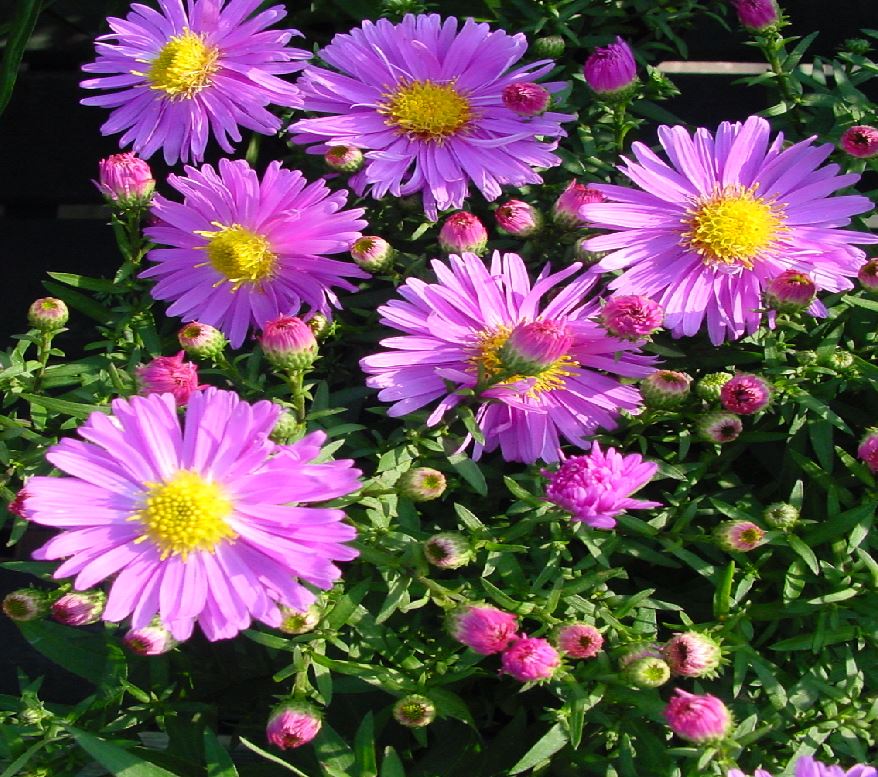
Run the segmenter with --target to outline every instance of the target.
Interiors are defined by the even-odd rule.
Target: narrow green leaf
[[[734,578],[735,568],[735,563],[732,559],[729,563],[723,573],[715,592],[714,599],[714,616],[718,618],[729,613],[730,608],[731,592]]]
[[[16,11],[9,28],[5,48],[0,65],[0,115],[4,111],[10,100],[17,77],[23,53],[41,11],[42,0],[19,0],[14,5]]]
[[[81,677],[96,685],[102,680],[109,653],[104,634],[79,630],[46,620],[36,620],[18,624],[22,634],[34,648],[52,661],[68,671]]]
[[[811,548],[797,536],[790,534],[787,539],[790,546],[808,566],[815,575],[819,575],[820,571],[818,559]]]
[[[210,728],[204,729],[203,738],[206,764],[207,768],[207,777],[238,777],[238,773],[230,756],[219,742],[216,735]]]
[[[568,738],[560,723],[554,725],[509,771],[510,775],[520,774],[546,761],[568,743]]]
[[[388,746],[385,750],[380,773],[380,777],[406,777],[403,764],[393,747]]]
[[[113,775],[117,777],[177,777],[179,776],[132,754],[120,746],[94,736],[71,726],[66,726],[67,730],[76,741],[79,746],[84,750],[96,761]]]
[[[488,492],[487,484],[483,473],[478,465],[474,462],[464,453],[456,453],[448,457],[449,462],[455,470],[476,492],[482,496],[486,496]]]
[[[373,716],[371,710],[365,716],[357,730],[354,740],[355,774],[359,777],[377,777],[377,765],[375,749]]]
[[[299,777],[312,777],[279,757],[259,747],[242,736],[238,739],[242,745],[264,759],[280,766],[291,772]]]

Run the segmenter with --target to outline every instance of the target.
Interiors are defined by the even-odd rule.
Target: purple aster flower
[[[154,615],[178,642],[189,638],[196,620],[209,640],[231,638],[255,619],[277,628],[282,623],[281,605],[305,611],[316,598],[301,582],[327,590],[341,574],[333,560],[350,560],[358,554],[346,544],[356,536],[341,510],[300,505],[337,498],[357,490],[359,473],[348,460],[313,463],[326,436],[316,431],[291,445],[275,445],[268,437],[282,409],[268,400],[249,405],[232,392],[210,388],[191,396],[182,425],[171,393],[114,400],[111,417],[96,411],[78,431],[83,440],[64,439],[48,450],[47,460],[71,477],[33,477],[28,482],[28,519],[63,531],[34,553],[37,559],[66,559],[55,572],[56,579],[75,576],[74,588],[80,592],[111,578],[109,594],[101,618],[112,623],[130,617],[133,630],[152,625]]]
[[[527,42],[524,34],[511,35],[470,19],[460,25],[457,19],[430,15],[407,15],[398,25],[383,19],[338,35],[320,53],[320,58],[339,72],[308,65],[298,82],[307,110],[332,115],[298,121],[291,126],[294,142],[313,145],[309,152],[322,154],[332,145],[343,144],[368,149],[365,168],[350,178],[350,186],[360,195],[368,189],[376,200],[389,193],[397,197],[421,192],[426,213],[434,221],[439,210],[462,207],[471,180],[489,201],[500,197],[502,184],[516,186],[543,181],[533,169],[557,166],[561,160],[551,153],[564,133],[559,124],[574,117],[554,112],[524,117],[503,102],[504,89],[513,84],[531,84],[552,70],[554,62],[542,60],[509,70],[526,52]],[[564,84],[556,82],[541,84],[550,93],[559,92]]]
[[[795,777],[878,777],[878,770],[871,766],[863,764],[858,764],[845,771],[841,766],[823,764],[809,756],[802,756],[797,761],[795,767]],[[726,777],[748,777],[740,769],[731,769]],[[762,769],[758,769],[754,772],[753,777],[773,777],[770,773]]]
[[[475,446],[475,457],[499,447],[506,461],[558,461],[562,436],[575,445],[587,448],[590,436],[598,427],[614,429],[619,410],[638,410],[641,396],[635,387],[621,384],[615,376],[640,377],[651,373],[654,358],[640,354],[636,344],[609,336],[595,319],[600,310],[597,302],[582,302],[595,281],[581,277],[560,290],[551,302],[541,305],[544,296],[580,269],[578,263],[552,275],[547,266],[532,285],[521,256],[495,252],[488,268],[475,254],[452,255],[447,264],[437,260],[432,264],[439,283],[427,283],[411,277],[398,291],[402,298],[379,308],[382,323],[405,333],[382,341],[387,350],[364,358],[360,365],[369,376],[367,384],[380,390],[379,399],[394,403],[387,413],[393,417],[406,415],[436,400],[441,400],[426,422],[435,426],[446,412],[465,398],[453,388],[473,390],[481,401],[475,416],[486,442]],[[507,344],[515,330],[521,333],[518,344],[528,343],[531,369],[520,372],[528,361]],[[539,321],[541,332],[523,332]],[[563,343],[563,352],[558,356],[557,343]],[[555,327],[557,338],[546,330]]]
[[[644,461],[639,454],[621,454],[611,447],[604,452],[596,441],[587,455],[572,457],[566,460],[555,473],[546,473],[551,480],[546,489],[546,499],[571,513],[572,520],[583,522],[594,528],[611,529],[616,525],[616,517],[626,510],[656,507],[661,503],[630,498],[632,494],[651,480],[657,469],[657,464]]]
[[[330,192],[323,180],[309,184],[300,172],[283,169],[278,161],[270,163],[261,181],[246,161],[221,159],[218,174],[210,164],[198,169],[186,166],[187,177],[169,175],[169,183],[185,197],[181,204],[156,195],[151,211],[160,222],[144,231],[154,242],[171,247],[151,250],[147,257],[158,264],[142,273],[140,277],[159,278],[151,293],[155,299],[173,301],[167,314],[215,326],[225,334],[233,347],[241,346],[251,324],[259,328],[281,315],[296,314],[303,304],[326,315],[338,302],[330,287],[355,288],[345,279],[369,277],[353,263],[330,260],[323,255],[347,252],[366,224],[362,209],[342,210],[347,198],[347,191]]]
[[[82,103],[112,108],[111,116],[101,129],[104,136],[123,132],[120,142],[147,159],[162,147],[166,163],[203,159],[210,131],[226,153],[235,151],[230,141],[241,141],[239,126],[265,134],[274,134],[281,128],[281,120],[266,108],[272,104],[290,108],[302,108],[302,98],[297,87],[276,76],[300,70],[311,53],[286,46],[297,30],[266,30],[287,15],[282,6],[273,6],[253,15],[262,3],[258,0],[187,0],[185,9],[182,0],[158,0],[160,11],[136,3],[126,18],[108,18],[112,33],[98,37],[96,61],[82,66],[85,72],[103,74],[80,84],[87,89],[115,90],[109,94],[86,98]]]
[[[819,166],[833,150],[830,144],[815,146],[812,138],[784,148],[782,133],[769,143],[769,126],[765,119],[751,116],[744,124],[723,122],[715,134],[699,128],[693,138],[681,127],[659,127],[659,139],[673,165],[668,165],[641,142],[631,146],[636,161],[626,160],[621,169],[641,190],[611,185],[595,185],[610,202],[585,205],[581,213],[594,227],[615,230],[585,241],[591,251],[608,251],[596,267],[603,271],[627,269],[608,286],[621,294],[639,294],[653,298],[665,309],[665,325],[675,337],[694,335],[705,324],[714,345],[754,332],[762,322],[762,292],[767,281],[790,269],[805,272],[819,288],[834,292],[850,288],[865,255],[851,243],[878,243],[878,236],[844,229],[853,216],[873,209],[867,197],[852,195],[829,197],[835,191],[858,181],[858,174],[838,175],[839,165]],[[815,315],[825,315],[825,307],[816,300],[808,310]]]

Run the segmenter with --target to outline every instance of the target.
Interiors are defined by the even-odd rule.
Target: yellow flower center
[[[219,48],[206,44],[203,37],[187,29],[181,35],[171,37],[151,63],[146,77],[151,83],[151,88],[163,91],[175,100],[190,99],[211,83],[214,74],[218,68]]]
[[[224,519],[232,511],[232,504],[218,485],[206,481],[196,473],[186,470],[180,470],[166,483],[149,484],[142,509],[129,520],[137,520],[144,526],[144,533],[135,542],[151,541],[160,549],[162,560],[172,555],[182,555],[184,561],[189,553],[198,550],[212,551],[222,541],[237,536]]]
[[[510,375],[498,380],[499,376],[505,371],[501,355],[501,349],[508,339],[512,328],[502,326],[497,329],[485,331],[478,336],[474,354],[470,357],[469,361],[481,384],[494,385],[508,385],[524,380],[532,380],[533,384],[526,393],[528,397],[535,398],[542,393],[564,388],[566,378],[574,374],[571,369],[578,367],[579,363],[566,354],[553,362],[536,375]]]
[[[200,231],[196,233],[208,239],[206,250],[210,264],[232,284],[235,291],[244,284],[256,284],[265,279],[273,276],[277,262],[277,258],[266,238],[238,224],[222,226],[216,231]]]
[[[755,187],[745,188],[737,186],[724,188],[699,201],[691,211],[685,223],[688,229],[683,236],[686,245],[699,254],[706,265],[738,265],[752,270],[754,259],[773,244],[780,233],[784,231],[782,212],[775,204],[755,196]]]
[[[440,142],[460,131],[473,117],[473,112],[468,100],[457,91],[452,84],[440,84],[426,80],[403,83],[393,92],[387,96],[387,101],[378,108],[379,112],[387,116],[387,123],[398,128],[405,134],[421,140]]]

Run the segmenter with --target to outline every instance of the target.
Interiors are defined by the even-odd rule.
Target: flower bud
[[[624,99],[630,96],[636,82],[636,63],[630,45],[617,35],[616,41],[605,47],[596,48],[586,60],[583,69],[586,82],[595,94],[605,99]]]
[[[154,656],[166,653],[173,649],[178,643],[167,629],[159,624],[154,624],[144,627],[130,629],[123,638],[124,645],[135,654],[143,656]]]
[[[807,274],[793,270],[787,270],[768,280],[765,285],[765,295],[768,306],[779,312],[786,313],[792,313],[801,311],[809,307],[816,295],[817,287],[815,283]]]
[[[320,621],[322,616],[322,610],[317,604],[313,604],[304,611],[299,611],[283,605],[280,606],[280,610],[282,619],[281,625],[278,627],[281,632],[291,635],[300,635],[314,630]]]
[[[180,350],[175,356],[166,356],[156,357],[147,364],[137,367],[135,371],[140,395],[146,395],[164,393],[171,393],[174,397],[177,406],[183,406],[187,404],[192,393],[207,386],[199,384],[197,367],[193,362],[184,362],[184,351]]]
[[[843,372],[851,368],[854,364],[854,357],[852,353],[844,350],[835,349],[825,353],[818,357],[819,364],[828,368]]]
[[[28,322],[30,326],[43,332],[55,332],[63,328],[67,322],[69,317],[68,308],[62,300],[50,297],[38,299],[31,304],[27,314]]]
[[[859,269],[857,277],[862,287],[869,292],[874,292],[878,291],[878,259],[870,259],[863,264]]]
[[[535,83],[527,82],[510,83],[501,91],[501,99],[506,108],[523,117],[531,117],[543,114],[549,107],[551,100],[551,95],[547,89]]]
[[[107,598],[101,591],[88,591],[86,592],[72,592],[61,597],[51,605],[51,616],[60,623],[71,626],[83,626],[95,623],[100,619]]]
[[[750,415],[764,409],[769,404],[771,397],[771,389],[768,383],[759,376],[749,374],[739,373],[732,378],[723,385],[720,392],[720,398],[723,408],[731,412],[741,415]]]
[[[23,519],[27,519],[26,506],[26,501],[29,496],[26,486],[18,491],[12,501],[8,503],[6,508],[9,513]]]
[[[285,408],[278,417],[272,430],[269,434],[269,439],[274,442],[280,444],[287,444],[287,442],[301,431],[302,426],[294,415]]]
[[[867,466],[872,473],[878,473],[878,431],[874,430],[869,431],[863,439],[857,449],[857,455]]]
[[[6,595],[2,603],[2,610],[7,617],[16,622],[29,622],[43,617],[49,610],[48,598],[45,592],[30,588],[25,588],[14,591]]]
[[[650,298],[638,295],[622,295],[611,297],[604,305],[600,314],[600,320],[610,334],[621,339],[632,340],[640,340],[648,337],[662,327],[664,316],[664,312],[661,306]]]
[[[331,169],[340,172],[349,173],[353,173],[359,170],[363,166],[364,158],[362,151],[357,147],[340,145],[342,146],[332,146],[325,153],[323,158],[327,166]]]
[[[310,327],[297,316],[282,315],[264,325],[262,333],[258,340],[264,355],[272,366],[281,371],[302,371],[308,369],[313,363],[317,355],[318,348],[316,339]]]
[[[315,337],[319,340],[326,336],[329,332],[332,322],[324,315],[320,313],[314,313],[306,322],[311,329]]]
[[[580,214],[580,209],[587,204],[604,202],[606,198],[601,192],[594,188],[579,183],[575,181],[571,181],[555,202],[552,211],[552,219],[560,227],[570,230],[585,227],[587,223]]]
[[[713,534],[716,543],[726,551],[747,552],[754,550],[765,542],[765,531],[752,522],[743,520],[732,520],[723,522],[716,527]]]
[[[446,480],[443,474],[435,469],[423,467],[418,467],[406,471],[397,482],[397,490],[399,494],[415,502],[431,501],[438,498],[444,493],[446,486]]]
[[[515,637],[517,622],[516,616],[487,605],[467,605],[452,613],[449,619],[449,631],[454,639],[482,655],[490,655],[503,651]]]
[[[718,411],[704,414],[699,417],[696,427],[699,437],[705,441],[721,444],[733,441],[741,434],[743,427],[741,420],[736,414]]]
[[[227,341],[223,333],[211,325],[195,321],[184,325],[178,332],[178,340],[181,347],[187,355],[197,358],[218,358],[222,353],[227,345]]]
[[[640,390],[647,408],[656,409],[665,409],[678,407],[684,403],[690,392],[691,376],[685,373],[668,370],[657,370],[640,381]]]
[[[499,227],[507,233],[515,237],[522,238],[530,237],[541,229],[543,220],[540,211],[524,201],[512,199],[498,206],[495,212],[496,221]]]
[[[504,650],[501,656],[502,672],[507,674],[522,682],[532,682],[551,678],[562,662],[558,653],[547,640],[541,638],[519,637],[513,641],[511,645]]]
[[[597,252],[589,250],[587,243],[592,237],[586,236],[577,239],[574,245],[573,254],[575,260],[581,262],[585,267],[589,267],[598,263],[608,253],[603,251]]]
[[[434,703],[428,698],[422,695],[412,694],[398,700],[393,707],[393,717],[401,724],[410,728],[420,728],[429,725],[434,719],[436,715],[436,708]]]
[[[651,642],[645,643],[639,643],[628,646],[625,650],[619,657],[617,661],[619,669],[623,670],[628,666],[634,662],[646,658],[651,658],[664,659],[660,647],[657,643]]]
[[[465,252],[470,252],[480,255],[485,251],[488,239],[488,233],[480,219],[473,214],[465,211],[459,211],[447,217],[440,230],[439,237],[439,245],[444,252],[458,254]]]
[[[322,726],[322,720],[320,714],[312,705],[302,702],[288,701],[277,706],[271,713],[266,728],[266,738],[272,744],[281,749],[291,749],[299,747],[313,740]]]
[[[732,727],[732,716],[721,700],[709,694],[699,695],[690,693],[676,688],[673,696],[664,710],[664,715],[671,730],[681,738],[697,744],[708,743],[722,739],[729,733]]]
[[[537,375],[566,355],[572,346],[573,337],[569,329],[563,322],[553,321],[536,321],[516,325],[499,351],[499,358],[506,371],[521,375],[532,376]]]
[[[762,32],[767,30],[778,23],[780,19],[780,15],[776,0],[731,0],[737,12],[740,23],[749,30],[756,32]]]
[[[819,359],[818,354],[812,350],[797,351],[795,356],[798,363],[803,366],[813,365],[817,363]]]
[[[842,135],[840,142],[842,149],[851,156],[858,158],[869,159],[878,155],[878,129],[867,125],[859,125],[848,128]]]
[[[666,661],[660,658],[652,657],[642,657],[628,663],[622,672],[622,676],[625,681],[639,688],[656,688],[666,683],[671,678],[671,671]]]
[[[706,677],[714,676],[720,664],[722,656],[719,643],[707,635],[698,632],[691,631],[678,634],[671,638],[662,648],[662,654],[674,676],[695,677]]]
[[[430,564],[443,569],[455,569],[470,563],[473,557],[473,553],[468,540],[461,534],[453,532],[446,532],[434,535],[424,542],[423,549],[425,557]]]
[[[774,503],[766,508],[763,512],[762,516],[764,521],[772,528],[787,531],[793,528],[798,521],[800,514],[798,509],[792,505],[787,503]]]
[[[603,648],[604,638],[594,625],[583,623],[576,623],[563,626],[559,629],[557,640],[558,647],[563,654],[569,657],[579,659],[585,659],[594,658]]]
[[[386,240],[377,236],[364,236],[354,241],[350,251],[352,257],[358,266],[370,273],[379,273],[390,269],[393,264],[394,250]]]
[[[564,39],[558,35],[548,35],[536,39],[533,43],[533,54],[538,57],[555,58],[560,57],[564,53],[566,46]]]
[[[702,399],[709,402],[715,402],[720,400],[722,387],[734,376],[726,372],[707,373],[699,379],[695,387],[695,393]]]
[[[121,209],[146,206],[151,199],[155,184],[148,162],[131,153],[120,153],[108,157],[99,162],[99,179],[95,184],[107,201]]]

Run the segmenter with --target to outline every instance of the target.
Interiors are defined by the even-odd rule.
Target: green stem
[[[777,80],[781,95],[790,106],[790,112],[795,123],[800,129],[804,122],[800,112],[800,96],[793,87],[790,75],[783,67],[781,60],[781,54],[786,55],[782,37],[777,33],[773,33],[770,37],[765,36],[760,39],[759,46]]]
[[[305,370],[296,370],[289,373],[287,377],[290,389],[294,415],[298,424],[304,427],[306,418],[305,405],[304,380]]]
[[[40,363],[39,369],[35,377],[32,389],[34,393],[39,393],[41,383],[43,379],[48,363],[51,352],[51,345],[54,334],[53,332],[41,332],[38,344],[38,349],[37,358]]]

